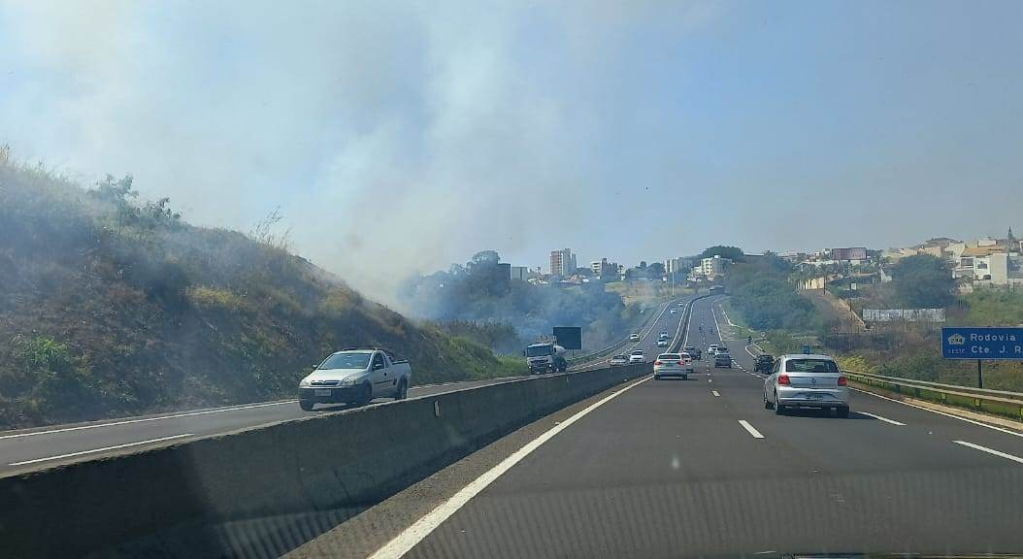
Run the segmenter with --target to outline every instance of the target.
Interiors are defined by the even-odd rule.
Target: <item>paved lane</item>
[[[645,381],[589,413],[523,459],[458,510],[410,551],[406,557],[666,557],[767,552],[922,551],[946,553],[1023,551],[1019,503],[1023,501],[1023,463],[955,442],[964,441],[1011,456],[1023,456],[1022,438],[859,393],[853,401],[854,414],[848,420],[809,412],[780,417],[762,407],[762,378],[748,372],[753,362],[736,341],[726,340],[738,362],[735,369],[711,369],[705,360],[692,381]],[[693,325],[712,324],[711,301],[697,302]],[[694,333],[691,346],[719,342],[715,335]]]

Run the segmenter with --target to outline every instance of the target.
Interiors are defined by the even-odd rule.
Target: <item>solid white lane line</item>
[[[739,424],[752,436],[757,439],[763,439],[764,437],[761,433],[752,426],[748,421],[744,420],[738,420]]]
[[[449,499],[407,528],[401,533],[370,556],[370,559],[398,559],[413,548],[427,536],[483,490],[527,456],[566,428],[609,401],[644,382],[648,381],[652,377],[646,377],[615,392],[582,410],[539,436],[470,483]]]
[[[901,422],[886,418],[885,417],[870,413],[861,411],[856,411],[855,413],[873,418],[880,421],[894,425],[899,426],[905,426],[906,424]]]
[[[716,397],[720,397],[720,395],[718,391],[714,390],[713,389],[712,394]]]
[[[181,434],[172,436],[118,445],[95,449],[42,458],[12,463],[8,464],[10,466],[18,466],[31,464],[90,454],[148,444],[172,440],[192,436],[192,434]]]
[[[1023,432],[1014,431],[949,413],[931,409],[911,403],[898,400],[864,390],[850,387],[852,390],[885,400],[921,410],[940,415],[955,419],[997,431],[1014,436],[1023,438]]]
[[[94,429],[130,424],[157,421],[180,418],[224,413],[282,405],[293,405],[298,400],[287,400],[287,401],[264,403],[236,407],[190,412],[165,416],[124,420],[105,423],[54,429],[49,430],[0,436],[0,440],[21,438],[74,431]]]
[[[997,456],[1023,464],[1023,458],[979,445],[965,441],[959,440],[955,440],[954,443]]]

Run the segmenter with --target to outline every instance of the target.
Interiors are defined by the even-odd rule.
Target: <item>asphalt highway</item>
[[[855,393],[848,420],[810,410],[779,417],[762,406],[763,376],[752,373],[752,358],[741,341],[729,339],[731,329],[711,298],[696,302],[686,345],[706,346],[723,342],[733,349],[734,369],[714,369],[706,355],[689,381],[642,379],[576,414],[538,440],[518,462],[489,471],[490,483],[471,482],[454,498],[421,519],[417,529],[402,530],[375,556],[420,558],[453,557],[600,557],[775,556],[782,553],[863,552],[991,553],[1023,552],[1023,433],[942,415],[863,393]]]
[[[12,475],[53,466],[183,442],[209,436],[307,417],[312,413],[346,413],[347,405],[318,406],[315,412],[303,412],[295,399],[280,401],[103,421],[0,433],[0,476]],[[674,336],[679,330],[679,321],[683,314],[677,304],[689,299],[679,299],[648,311],[658,313],[657,318],[641,332],[642,340],[627,349],[643,348],[650,356],[656,349],[657,336],[661,330],[669,330]],[[423,397],[433,394],[516,380],[524,377],[507,377],[503,378],[410,387],[409,398]],[[584,370],[606,366],[607,356],[589,363],[578,365],[571,370]],[[387,400],[376,400],[373,405],[384,404]],[[673,315],[669,308],[677,308]]]

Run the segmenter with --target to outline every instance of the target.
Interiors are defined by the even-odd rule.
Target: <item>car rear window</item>
[[[681,358],[680,354],[674,353],[667,353],[663,354],[660,354],[658,357],[659,360],[673,359],[676,360],[681,359]]]
[[[786,372],[819,373],[839,373],[838,365],[833,361],[824,359],[792,359],[786,361],[785,368]]]

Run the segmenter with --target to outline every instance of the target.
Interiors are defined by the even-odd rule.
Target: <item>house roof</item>
[[[963,251],[962,256],[967,257],[977,257],[988,256],[997,253],[1004,253],[1009,251],[1009,249],[1002,245],[991,245],[993,246],[969,247]]]

